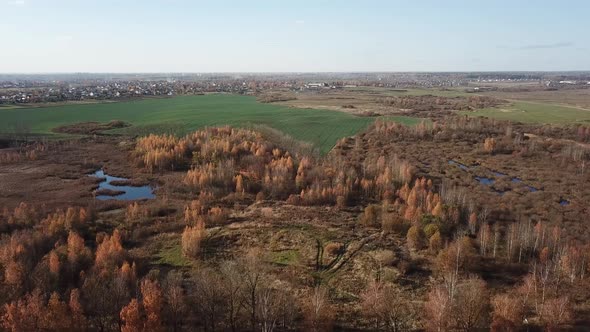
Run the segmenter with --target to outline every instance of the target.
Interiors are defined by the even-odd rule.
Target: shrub
[[[407,235],[407,241],[409,248],[415,250],[419,250],[423,248],[424,246],[424,242],[425,238],[424,233],[421,228],[415,225],[409,228]]]
[[[374,226],[377,222],[378,215],[379,211],[379,209],[378,205],[373,204],[369,204],[365,209],[360,221],[362,225],[367,226],[367,227]]]
[[[181,238],[182,246],[182,252],[184,256],[191,258],[197,258],[201,250],[201,243],[204,238],[206,234],[204,223],[201,222],[195,226],[187,226],[182,234],[182,240]]]

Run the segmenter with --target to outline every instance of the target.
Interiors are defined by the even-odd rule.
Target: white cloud
[[[305,21],[303,20],[296,20],[295,23],[298,24],[305,24]]]
[[[17,6],[21,6],[25,5],[25,0],[12,0],[14,1],[9,1],[8,4]]]

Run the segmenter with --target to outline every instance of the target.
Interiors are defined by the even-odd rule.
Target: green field
[[[425,122],[430,125],[432,122],[430,119],[405,116],[385,116],[378,118],[382,120],[397,122],[406,126],[415,126],[421,123],[421,122]]]
[[[351,88],[345,88],[345,90],[365,92],[376,93],[385,96],[423,96],[428,95],[452,98],[452,97],[469,96],[473,96],[473,93],[468,93],[460,89],[421,89],[415,88],[403,89],[399,89],[376,87],[355,87]]]
[[[33,134],[59,136],[53,133],[51,129],[64,125],[90,121],[105,122],[112,120],[120,120],[131,123],[133,126],[120,131],[127,134],[170,133],[182,135],[206,126],[230,125],[236,126],[264,125],[277,129],[298,140],[314,144],[323,153],[328,152],[340,138],[352,135],[365,128],[374,121],[374,118],[354,116],[343,112],[308,109],[298,109],[275,105],[258,103],[254,97],[223,94],[201,95],[158,99],[146,99],[128,102],[57,106],[51,107],[8,109],[0,108],[0,134],[11,134],[15,132],[15,127],[26,128]]]
[[[517,121],[527,123],[569,124],[572,123],[590,123],[590,110],[572,107],[542,103],[532,102],[516,101],[506,105],[501,105],[495,108],[487,108],[471,112],[461,112],[470,116],[482,116],[504,120]]]

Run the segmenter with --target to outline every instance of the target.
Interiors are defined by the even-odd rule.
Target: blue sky
[[[500,0],[478,1],[428,0],[418,1],[344,1],[307,0],[289,1],[104,0],[0,0],[0,28],[1,33],[0,73],[27,72],[271,72],[334,71],[435,71],[590,70],[590,1]]]

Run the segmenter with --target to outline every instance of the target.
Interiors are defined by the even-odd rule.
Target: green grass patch
[[[295,265],[299,263],[300,253],[296,250],[284,250],[280,251],[277,251],[269,253],[269,262],[280,265]]]
[[[0,111],[4,110],[13,109],[18,109],[23,107],[16,105],[0,105]]]
[[[483,116],[503,120],[517,121],[527,123],[565,124],[574,123],[586,123],[590,122],[590,110],[586,110],[572,107],[542,103],[519,101],[493,108],[487,108],[471,112],[469,111],[464,111],[460,113],[472,116]]]
[[[64,105],[49,107],[10,109],[0,109],[0,134],[9,134],[14,132],[16,127],[27,127],[31,133],[55,136],[52,130],[57,127],[76,123],[94,121],[103,123],[113,120],[120,120],[131,123],[132,127],[113,131],[115,132],[136,135],[145,135],[151,133],[172,133],[178,135],[183,135],[207,126],[229,125],[233,126],[264,125],[274,128],[298,140],[311,143],[320,149],[321,153],[327,153],[340,138],[353,135],[368,126],[375,119],[364,117],[360,117],[337,111],[291,108],[279,105],[258,103],[254,97],[223,94],[212,94],[199,96],[183,96],[171,98],[145,99],[125,102],[75,105]]]
[[[168,265],[176,267],[186,267],[192,265],[190,260],[183,256],[181,247],[180,240],[176,240],[165,243],[158,253],[155,256],[154,263],[162,265]]]
[[[428,124],[431,124],[432,122],[430,119],[413,117],[405,116],[382,116],[384,117],[379,117],[378,119],[386,121],[392,121],[397,122],[406,126],[415,126],[419,124],[424,121]]]
[[[346,88],[347,90],[365,92],[377,93],[384,96],[421,96],[428,95],[444,97],[449,97],[472,96],[472,93],[468,93],[460,89],[416,89],[418,88],[410,89],[395,89],[391,88],[371,87],[357,87],[353,88]]]

